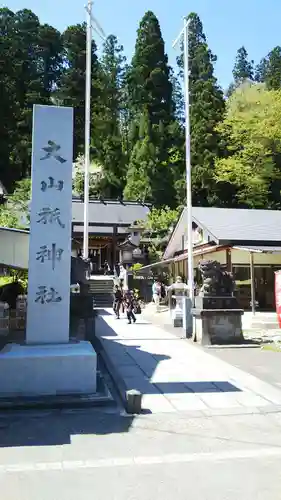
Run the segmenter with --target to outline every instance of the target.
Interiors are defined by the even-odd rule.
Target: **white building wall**
[[[10,230],[2,228],[0,231],[0,264],[8,266],[26,269],[28,268],[29,242],[29,234],[14,230]]]

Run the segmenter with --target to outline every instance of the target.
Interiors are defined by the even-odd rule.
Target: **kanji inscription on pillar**
[[[69,316],[71,248],[72,190],[72,160],[73,138],[73,108],[50,106],[35,105],[33,109],[32,173],[32,192],[30,222],[30,237],[28,283],[27,331],[26,338],[27,343],[37,344],[56,343],[65,343],[69,341]]]

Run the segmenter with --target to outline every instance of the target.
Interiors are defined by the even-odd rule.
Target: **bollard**
[[[131,390],[126,391],[126,410],[128,414],[139,414],[141,413],[141,409],[142,395],[138,390],[133,389]]]

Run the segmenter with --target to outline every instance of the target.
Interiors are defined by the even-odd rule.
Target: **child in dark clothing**
[[[118,286],[115,287],[114,296],[113,309],[117,319],[120,319],[120,309],[123,299],[123,297],[122,292]]]
[[[128,324],[131,324],[132,320],[135,324],[136,320],[134,313],[134,309],[135,301],[133,293],[130,291],[128,291],[125,298],[126,307],[128,322]]]

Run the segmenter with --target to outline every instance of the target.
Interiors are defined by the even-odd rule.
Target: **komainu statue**
[[[234,291],[235,283],[232,274],[222,269],[220,263],[216,261],[212,260],[204,260],[199,263],[198,268],[202,276],[203,284],[200,290],[200,296],[214,296],[219,297],[228,296],[232,296]]]

